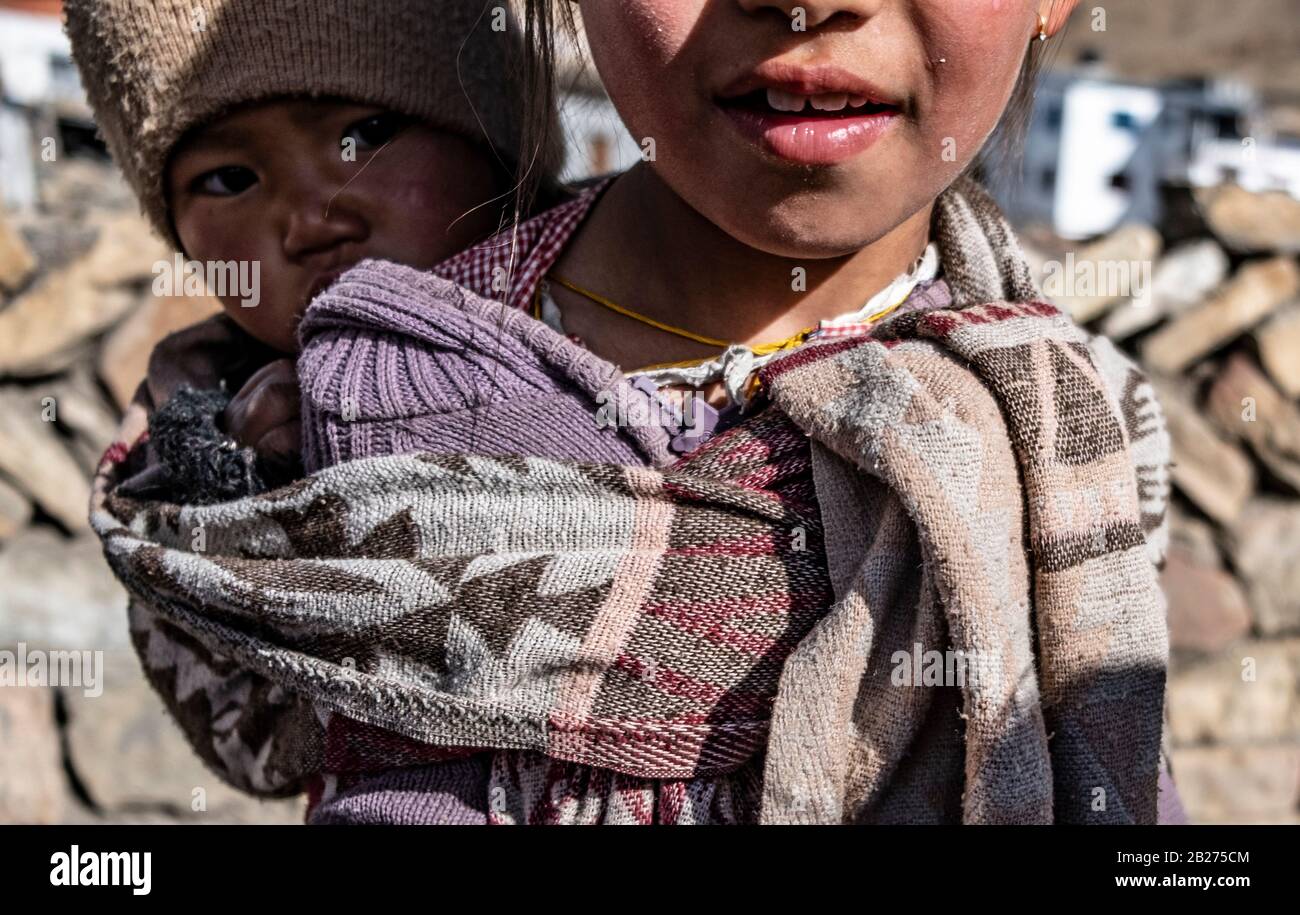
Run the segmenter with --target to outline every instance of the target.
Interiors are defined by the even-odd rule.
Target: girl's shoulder
[[[607,178],[584,188],[574,197],[527,220],[508,227],[482,242],[457,254],[433,268],[432,272],[461,286],[482,297],[503,302],[510,307],[527,310],[542,278],[557,259],[600,195],[613,179]]]

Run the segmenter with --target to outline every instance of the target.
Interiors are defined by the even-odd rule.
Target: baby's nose
[[[292,259],[305,256],[350,242],[362,241],[368,236],[369,227],[363,213],[345,194],[336,192],[307,194],[292,202],[285,219],[283,244],[286,255]]]

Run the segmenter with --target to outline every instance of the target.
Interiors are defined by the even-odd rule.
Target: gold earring
[[[1044,41],[1048,40],[1047,28],[1048,22],[1047,18],[1044,14],[1040,13],[1038,17],[1039,21],[1039,29],[1037,35],[1037,39],[1040,41]]]

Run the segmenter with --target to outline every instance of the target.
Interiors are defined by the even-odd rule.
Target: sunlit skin
[[[348,267],[365,258],[386,259],[419,268],[429,268],[498,229],[499,205],[486,205],[500,194],[502,183],[483,150],[458,136],[377,108],[339,101],[285,99],[249,106],[206,125],[179,144],[169,162],[166,183],[175,229],[187,257],[194,260],[258,262],[260,273],[260,302],[244,308],[237,293],[221,298],[225,313],[249,334],[285,354],[297,351],[296,327],[311,298]],[[298,389],[292,361],[286,357],[263,368],[237,392],[225,414],[225,428],[241,442],[275,454],[297,450]]]
[[[581,0],[581,11],[594,62],[633,138],[654,140],[655,161],[639,163],[609,188],[557,265],[556,273],[659,320],[716,338],[752,343],[780,339],[858,306],[912,263],[927,243],[933,201],[973,160],[1005,109],[1042,12],[1050,36],[1063,26],[1076,0],[621,0]],[[809,163],[776,153],[738,128],[722,96],[755,74],[829,73],[879,89],[882,100],[896,103],[871,145],[831,162]],[[581,336],[593,350],[627,369],[717,352],[617,316],[559,287],[552,287],[568,330]],[[807,291],[792,289],[792,270],[806,269]],[[805,31],[791,28],[798,7],[804,11]]]

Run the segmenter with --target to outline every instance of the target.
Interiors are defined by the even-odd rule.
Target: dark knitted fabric
[[[250,447],[242,447],[221,428],[220,417],[231,398],[227,392],[214,389],[200,391],[184,385],[149,418],[150,439],[158,453],[165,471],[167,488],[192,504],[212,504],[262,492],[293,479],[301,474],[300,462],[260,456]]]

